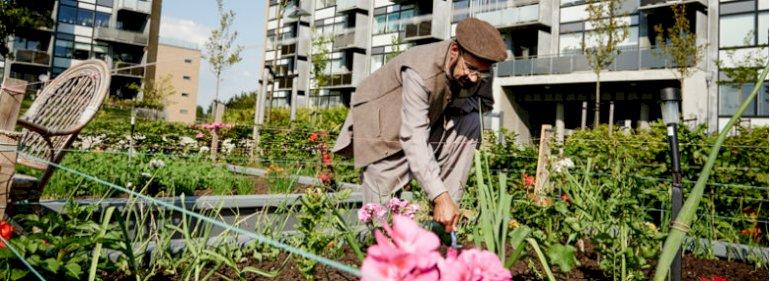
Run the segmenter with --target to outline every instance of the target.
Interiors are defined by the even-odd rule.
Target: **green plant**
[[[300,199],[301,205],[296,215],[297,223],[295,227],[301,235],[295,245],[310,253],[328,256],[335,259],[342,255],[342,247],[346,242],[361,260],[363,257],[360,247],[353,237],[352,232],[344,222],[340,210],[342,202],[350,195],[350,190],[341,191],[336,193],[325,193],[321,188],[307,189],[305,193]],[[316,261],[298,257],[297,262],[301,273],[306,280],[314,280]]]
[[[95,250],[103,245],[112,246],[115,241],[109,237],[117,236],[118,230],[116,225],[108,223],[110,219],[107,215],[102,217],[103,224],[99,224],[93,221],[92,216],[96,206],[79,206],[71,201],[65,205],[62,216],[56,213],[49,213],[41,216],[36,214],[20,215],[15,217],[27,232],[9,241],[13,247],[17,249],[27,262],[34,267],[47,278],[53,280],[81,280],[92,277],[83,276],[86,271],[82,265],[91,264],[88,275],[90,275],[96,263],[104,268],[111,268],[110,263],[105,261]],[[8,249],[2,249],[0,253],[0,276],[5,276],[12,280],[20,280],[28,274],[26,270],[18,271],[25,268]]]
[[[655,271],[654,280],[661,281],[665,279],[669,268],[673,260],[681,245],[685,235],[688,231],[693,220],[697,209],[704,192],[705,187],[719,153],[720,149],[732,127],[740,116],[749,106],[763,84],[764,80],[760,80],[755,86],[752,92],[741,105],[722,130],[717,138],[715,145],[711,149],[708,159],[701,173],[695,186],[689,194],[679,214],[672,224],[673,225],[666,240]],[[767,77],[770,65],[766,65],[760,77]]]

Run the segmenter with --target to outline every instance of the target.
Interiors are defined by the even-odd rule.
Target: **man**
[[[470,18],[459,22],[456,29],[456,40],[449,40],[410,48],[383,66],[360,83],[351,100],[351,108],[333,151],[343,155],[353,155],[356,168],[363,168],[362,186],[365,203],[385,203],[398,191],[409,183],[412,177],[416,178],[433,204],[433,218],[449,232],[453,231],[460,215],[458,206],[480,137],[480,114],[491,109],[493,103],[490,71],[493,63],[505,60],[507,56],[506,49],[498,31],[491,25],[478,19]]]

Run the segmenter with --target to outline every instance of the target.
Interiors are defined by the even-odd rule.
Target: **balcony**
[[[679,0],[640,0],[639,5],[640,10],[660,8],[663,7],[669,7],[678,4],[689,4],[691,3],[698,4],[702,7],[708,7],[708,0],[683,0],[685,1]]]
[[[152,1],[130,0],[116,0],[116,10],[126,10],[146,14],[151,14],[152,8]]]
[[[366,50],[366,33],[362,31],[357,33],[356,29],[347,29],[341,33],[334,36],[333,45],[333,50],[354,49]]]
[[[352,55],[352,64],[350,64],[338,69],[332,69],[332,72],[326,84],[321,86],[321,88],[328,89],[353,88],[357,86],[359,82],[365,78],[368,74],[365,70],[367,57],[366,59],[366,54],[354,53]]]
[[[34,66],[46,67],[46,68],[50,66],[51,58],[50,54],[46,52],[37,50],[16,50],[15,53],[14,63],[19,63]]]
[[[100,40],[122,43],[144,46],[148,45],[149,36],[139,32],[128,31],[107,27],[98,27],[95,31],[95,37]]]
[[[336,2],[337,8],[337,13],[341,13],[353,11],[369,11],[370,7],[372,1],[366,0],[339,0]]]
[[[144,76],[145,66],[138,66],[141,65],[136,63],[118,62],[114,63],[112,68],[113,72],[113,75],[118,76],[128,77],[135,78],[143,78]]]
[[[548,75],[557,74],[567,74],[584,71],[593,71],[584,54],[576,54],[565,56],[544,56],[510,60],[498,63],[496,73],[497,77],[520,76]],[[659,53],[658,49],[638,48],[621,49],[621,51],[615,60],[606,70],[611,71],[634,71],[654,69],[670,69],[676,67],[675,62],[669,58]]]
[[[510,7],[493,11],[483,12],[476,15],[477,18],[487,21],[498,29],[502,29],[535,24],[541,24],[545,26],[551,26],[541,19],[539,11],[540,9],[540,4],[531,5],[516,7]]]
[[[420,41],[439,41],[447,38],[444,26],[440,25],[433,24],[433,19],[430,18],[431,15],[428,15],[429,18],[421,20],[416,20],[412,22],[405,24],[405,31],[401,34],[403,42]]]

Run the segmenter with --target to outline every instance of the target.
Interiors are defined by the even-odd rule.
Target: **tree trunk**
[[[594,126],[595,130],[599,126],[600,122],[600,76],[597,72],[597,78],[595,86],[595,98],[594,119]]]

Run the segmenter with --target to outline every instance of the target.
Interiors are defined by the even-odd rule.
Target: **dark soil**
[[[696,258],[692,256],[685,256],[683,260],[683,280],[690,280],[699,281],[699,277],[709,278],[717,276],[733,281],[768,281],[768,268],[758,268],[744,263],[722,260],[707,260]],[[274,260],[258,262],[251,260],[238,264],[240,268],[251,266],[268,272],[273,271],[279,272],[276,278],[269,278],[251,273],[241,276],[247,280],[276,280],[281,281],[292,280],[304,280],[293,257],[283,253]],[[551,268],[557,280],[612,280],[612,276],[605,276],[596,260],[596,255],[588,244],[585,253],[579,253],[580,266],[567,273],[559,272],[557,268]],[[319,264],[316,268],[314,276],[316,280],[342,281],[359,280],[356,277]],[[518,261],[511,269],[515,280],[541,280],[541,276],[531,269],[527,261]],[[342,257],[334,259],[345,264],[356,266],[361,265],[351,251],[346,251]],[[133,277],[117,274],[102,273],[103,280],[124,281],[134,281]],[[218,272],[231,279],[238,279],[237,273],[229,268],[223,268]],[[168,280],[181,280],[181,276],[157,276],[151,281]],[[651,279],[654,272],[654,263],[646,273]],[[532,260],[538,271],[542,272],[538,260]],[[216,274],[211,280],[228,280]],[[446,247],[442,247],[439,252],[445,253]]]

